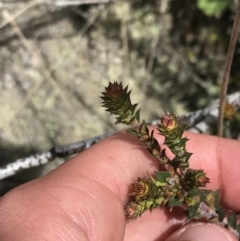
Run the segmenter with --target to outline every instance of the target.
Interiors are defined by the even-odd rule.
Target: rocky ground
[[[169,12],[171,1],[149,1],[141,4],[137,1],[117,1],[106,3],[58,6],[60,1],[47,2],[33,1],[3,1],[0,6],[0,77],[0,94],[1,98],[0,113],[0,159],[2,165],[24,156],[44,150],[48,150],[51,146],[66,144],[114,130],[113,119],[101,107],[100,93],[109,81],[121,81],[133,89],[133,102],[140,102],[143,111],[141,116],[147,120],[155,118],[164,111],[170,111],[180,114],[187,111],[190,107],[204,106],[217,96],[219,89],[220,67],[224,62],[224,45],[218,42],[219,33],[214,30],[209,38],[207,29],[201,29],[199,37],[203,42],[207,39],[203,49],[192,44],[197,34],[188,29],[184,29],[184,35],[174,30],[173,24],[177,16]],[[64,161],[60,159],[44,167],[31,169],[7,180],[12,182],[21,183],[46,173]],[[183,37],[187,47],[180,45],[176,49],[176,40]],[[208,74],[207,69],[214,64],[210,73],[215,73],[214,77]],[[207,54],[209,62],[205,62],[203,52]],[[194,99],[196,93],[200,93],[200,99]],[[121,125],[118,129],[125,128]]]

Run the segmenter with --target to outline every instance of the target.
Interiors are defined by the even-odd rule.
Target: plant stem
[[[223,131],[223,124],[224,110],[226,98],[227,89],[228,85],[230,72],[232,64],[234,53],[238,35],[238,33],[240,26],[240,0],[238,0],[238,3],[234,21],[230,40],[226,59],[224,70],[222,85],[221,90],[220,103],[219,108],[218,127],[218,136],[222,137]]]

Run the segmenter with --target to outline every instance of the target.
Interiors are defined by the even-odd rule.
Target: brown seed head
[[[150,186],[149,188],[148,181],[147,183],[144,179],[140,179],[139,181],[132,184],[132,190],[130,194],[131,195],[135,196],[137,200],[138,199],[141,198],[145,196],[146,196],[149,191]]]
[[[123,88],[122,83],[113,82],[113,83],[110,82],[108,86],[109,87],[105,87],[106,92],[104,93],[106,97],[110,97],[114,98],[117,97],[123,93]]]
[[[128,219],[135,219],[140,216],[141,216],[141,215],[144,210],[144,206],[141,205],[133,202],[129,203],[126,207],[125,205],[125,217]]]

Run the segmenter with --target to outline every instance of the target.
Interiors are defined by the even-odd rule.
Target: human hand
[[[233,235],[223,228],[216,225],[197,223],[181,227],[183,220],[182,216],[174,212],[168,212],[164,209],[158,208],[150,212],[145,212],[139,219],[132,221],[125,221],[123,206],[128,199],[129,185],[140,177],[153,173],[157,168],[157,163],[143,148],[139,147],[140,143],[136,138],[125,133],[119,133],[106,139],[75,157],[47,175],[41,178],[25,184],[11,191],[0,199],[0,241],[39,241],[43,240],[58,241],[123,241],[163,241],[173,232],[178,229],[178,231],[166,240],[170,241],[181,240],[198,241],[205,240],[232,241],[236,240]],[[238,181],[240,165],[240,142],[190,133],[185,133],[190,140],[187,144],[187,150],[194,153],[190,160],[191,168],[202,168],[207,174],[211,182],[206,188],[213,189],[222,188],[222,200],[224,204],[233,209],[240,210],[240,182]],[[162,137],[156,137],[159,141]]]

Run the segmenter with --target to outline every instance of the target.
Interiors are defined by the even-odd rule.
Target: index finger
[[[221,198],[224,203],[231,208],[235,210],[240,210],[240,183],[239,179],[240,161],[240,143],[239,141],[216,137],[212,136],[200,135],[188,132],[184,134],[190,139],[187,145],[187,151],[194,153],[190,159],[190,168],[200,168],[204,170],[207,174],[210,179],[210,183],[207,188],[214,190],[221,188]]]
[[[92,173],[99,173],[95,177],[99,181],[115,192],[120,198],[122,203],[126,202],[127,195],[129,191],[129,185],[140,177],[146,176],[146,172],[150,173],[157,169],[157,162],[141,145],[137,139],[125,133],[120,133],[111,137],[93,148],[98,158],[95,163],[88,159],[83,160],[86,167],[90,170],[96,170]],[[203,169],[207,174],[210,179],[210,184],[206,187],[213,190],[220,188],[224,202],[234,209],[239,210],[240,206],[238,201],[240,197],[240,192],[239,183],[236,181],[232,183],[232,180],[237,180],[238,176],[238,169],[240,165],[240,142],[215,137],[185,132],[184,135],[188,137],[187,147],[187,151],[194,153],[190,159],[190,167],[196,169]],[[125,240],[144,240],[143,236],[146,235],[146,240],[151,240],[150,236],[154,239],[158,236],[163,240],[171,231],[177,227],[175,222],[180,222],[173,219],[174,215],[173,213],[170,220],[165,213],[159,209],[150,214],[147,212],[139,219],[127,225]],[[156,138],[162,143],[164,138],[156,134]],[[229,165],[229,160],[232,160],[231,165]]]

